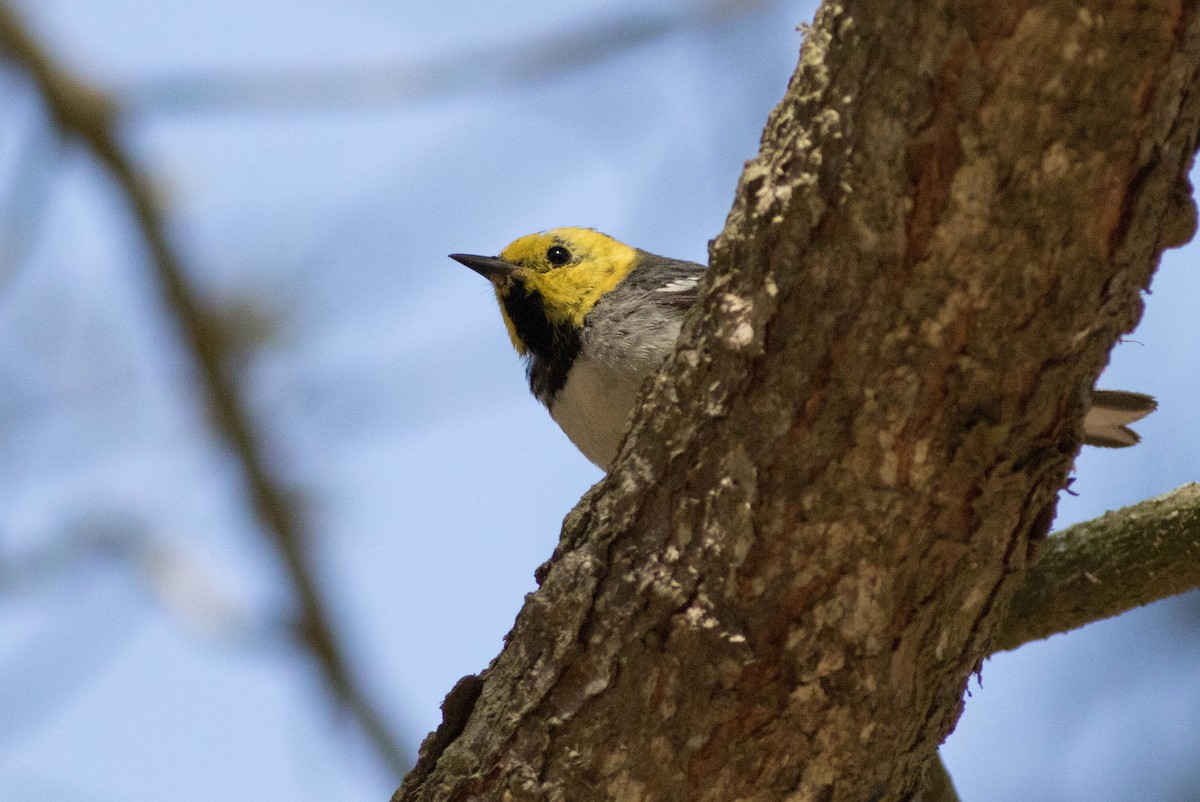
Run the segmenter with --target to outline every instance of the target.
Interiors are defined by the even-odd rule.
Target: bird
[[[617,454],[645,379],[656,372],[676,343],[685,313],[695,303],[706,265],[659,256],[627,245],[592,228],[562,227],[519,237],[494,256],[455,253],[448,256],[491,281],[512,345],[525,360],[530,389],[577,448],[601,469],[607,472]],[[1112,448],[1133,446],[1140,438],[1128,425],[1155,411],[1157,403],[1150,395],[1126,391],[1094,390],[1084,424],[1085,444]]]

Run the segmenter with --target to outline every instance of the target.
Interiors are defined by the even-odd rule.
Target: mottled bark
[[[712,247],[713,274],[669,367],[654,381],[629,440],[607,479],[569,516],[554,557],[470,704],[460,704],[396,800],[892,800],[912,797],[935,750],[959,716],[966,679],[990,650],[1008,599],[1045,533],[1080,440],[1086,396],[1117,338],[1133,327],[1160,250],[1190,237],[1193,215],[1184,183],[1198,137],[1200,26],[1195,5],[1172,3],[857,2],[825,5],[804,44],[797,73],[767,126],[760,155],[746,167],[726,229]]]

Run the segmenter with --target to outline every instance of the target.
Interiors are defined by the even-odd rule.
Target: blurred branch
[[[50,582],[57,581],[84,563],[105,559],[132,566],[136,563],[137,556],[146,546],[148,535],[146,524],[135,518],[123,515],[92,519],[71,526],[43,546],[22,552],[0,551],[0,595],[9,597],[41,589]]]
[[[160,537],[145,521],[122,510],[102,510],[68,526],[41,545],[17,551],[0,550],[0,600],[7,601],[36,592],[43,592],[51,585],[73,584],[81,573],[95,574],[94,568],[103,564],[126,569],[135,579],[138,587],[148,592],[161,607],[183,627],[221,645],[246,649],[260,649],[266,645],[273,647],[294,640],[294,621],[252,609],[244,598],[226,588],[202,558],[182,540]]]
[[[145,241],[167,306],[178,322],[185,341],[196,362],[201,391],[215,425],[239,460],[252,506],[286,568],[299,608],[297,625],[301,641],[320,666],[325,681],[342,704],[353,713],[382,758],[397,775],[403,774],[412,762],[350,670],[334,631],[326,603],[315,581],[305,529],[267,465],[264,448],[252,424],[251,417],[226,369],[219,339],[211,335],[201,303],[187,282],[180,260],[167,238],[165,223],[154,196],[117,140],[114,107],[107,98],[58,67],[30,34],[8,5],[0,2],[0,51],[30,74],[61,131],[78,139],[110,173],[130,204],[138,228]]]
[[[1174,491],[1066,529],[1048,538],[1040,559],[1026,573],[1011,602],[1006,619],[994,644],[994,651],[1004,651],[1116,615],[1137,607],[1200,587],[1200,484],[1189,484]]]
[[[48,210],[54,171],[60,152],[55,137],[45,135],[47,123],[40,107],[28,114],[29,123],[16,132],[18,153],[14,160],[15,167],[8,186],[0,199],[0,287],[8,284],[14,272],[21,266],[37,237]]]
[[[639,9],[617,19],[602,20],[542,34],[526,40],[483,46],[470,52],[424,61],[413,61],[343,67],[328,66],[310,70],[295,69],[253,74],[199,75],[140,80],[114,89],[125,110],[139,114],[187,113],[221,111],[273,111],[298,109],[377,106],[472,92],[491,91],[559,75],[613,58],[673,33],[702,28],[761,9],[776,0],[713,0],[700,3],[685,3],[669,11]]]

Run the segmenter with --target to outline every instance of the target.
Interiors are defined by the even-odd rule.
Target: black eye
[[[552,265],[559,266],[567,264],[571,259],[571,254],[566,248],[559,246],[552,246],[547,251],[546,256],[548,260]]]

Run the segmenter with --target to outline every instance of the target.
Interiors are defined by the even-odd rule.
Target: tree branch
[[[195,360],[201,393],[215,427],[237,457],[254,511],[285,567],[299,607],[297,629],[300,641],[315,660],[334,695],[355,717],[384,762],[399,776],[412,765],[402,746],[351,671],[337,637],[322,594],[316,582],[304,524],[289,505],[286,492],[274,479],[249,413],[223,363],[224,356],[218,338],[211,336],[201,303],[185,277],[181,262],[167,238],[165,223],[153,195],[118,141],[113,103],[59,67],[33,37],[8,5],[0,2],[0,51],[31,76],[62,133],[75,138],[106,168],[130,206],[138,228],[148,248],[152,266],[166,306],[179,324],[184,341]]]
[[[1049,538],[1037,563],[1028,570],[1013,598],[993,646],[995,651],[1007,650],[1125,612],[1137,607],[1200,587],[1200,484],[1190,484],[1164,495],[1070,527]]]
[[[1200,22],[1195,5],[847,0],[823,6],[802,49],[798,71],[767,125],[759,157],[746,166],[726,228],[710,251],[712,268],[673,357],[651,387],[610,475],[565,522],[562,543],[469,706],[423,747],[419,768],[394,796],[396,801],[453,799],[900,800],[916,794],[937,747],[959,717],[966,680],[983,658],[1038,541],[1044,537],[1079,443],[1088,394],[1114,343],[1141,315],[1140,298],[1163,248],[1189,236],[1194,214],[1181,189],[1200,133]]]

